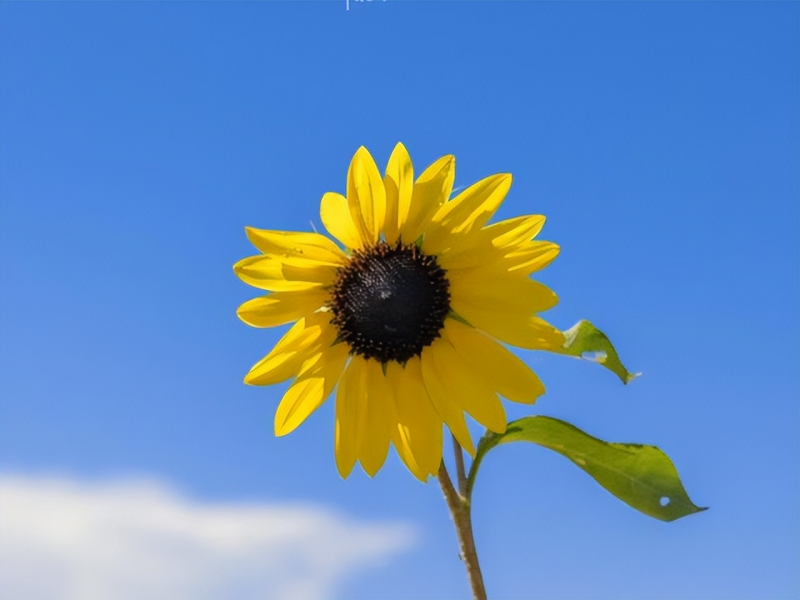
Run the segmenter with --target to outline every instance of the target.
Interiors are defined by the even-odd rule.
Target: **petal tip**
[[[368,149],[362,144],[355,152],[353,157],[353,161],[359,160],[359,161],[367,159],[367,157],[372,158],[372,157]]]
[[[336,462],[337,470],[339,474],[342,479],[347,479],[352,472],[355,463],[348,465],[343,465],[337,460]]]
[[[375,468],[374,466],[369,467],[365,466],[362,461],[362,467],[364,471],[370,478],[374,478],[380,469],[380,467]]]

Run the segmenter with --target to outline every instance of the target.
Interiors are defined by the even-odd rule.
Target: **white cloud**
[[[28,477],[0,474],[0,597],[6,600],[262,600],[266,599],[307,600],[332,597],[339,582],[360,570],[386,564],[389,557],[412,546],[416,532],[406,524],[359,522],[321,507],[289,505],[215,503],[192,501],[159,482],[142,480],[90,483],[63,478]]]

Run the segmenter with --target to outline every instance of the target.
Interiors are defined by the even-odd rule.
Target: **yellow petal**
[[[256,364],[244,378],[244,382],[249,385],[270,385],[284,381],[296,375],[303,363],[320,350],[318,346],[314,346],[304,351],[287,351],[274,356],[269,356]]]
[[[442,268],[448,271],[460,269],[480,267],[492,265],[504,257],[505,251],[493,246],[490,239],[472,234],[470,235],[460,236],[458,247],[454,244],[446,251],[440,254],[437,259]]]
[[[491,237],[493,245],[498,248],[512,248],[531,240],[540,232],[545,223],[545,217],[541,215],[529,215],[515,218],[499,222],[486,227],[484,230],[489,237]]]
[[[339,379],[350,349],[347,344],[338,344],[322,351],[321,358],[315,360],[315,367],[298,378],[287,391],[279,405],[275,417],[275,436],[282,436],[291,432],[299,426],[313,412],[322,404],[332,391]]]
[[[476,377],[475,372],[470,370],[468,365],[452,346],[445,332],[442,342],[435,345],[434,354],[434,361],[439,379],[448,393],[451,400],[457,403],[477,421],[489,429],[497,433],[503,433],[506,429],[506,416],[502,404],[489,384],[482,377]]]
[[[335,417],[335,452],[337,468],[343,479],[348,477],[358,457],[362,437],[365,431],[366,411],[362,401],[366,383],[366,366],[363,358],[357,355],[352,357],[350,362],[345,371],[337,391]]]
[[[386,205],[386,195],[383,180],[376,164],[369,152],[362,146],[356,152],[351,162],[348,173],[347,194],[347,199],[351,217],[360,233],[365,245],[373,245],[377,243],[385,221]]]
[[[436,475],[442,459],[442,420],[432,405],[424,384],[421,371],[421,362],[419,357],[413,357],[403,366],[393,361],[387,365],[387,376],[389,387],[393,389],[398,422],[398,433],[411,455],[410,459],[398,446],[398,452],[411,471],[417,474],[412,465],[416,465],[422,474],[420,478],[424,480],[429,475]]]
[[[530,405],[545,392],[544,386],[536,374],[518,357],[490,337],[471,327],[452,319],[446,319],[445,330],[449,339],[458,353],[468,364],[472,372],[487,381],[491,387],[510,400]]]
[[[548,310],[558,304],[558,297],[550,288],[521,274],[505,274],[493,269],[465,269],[447,274],[450,284],[451,304],[456,312],[460,312],[459,308],[467,304],[479,309],[489,309],[501,312],[511,312],[519,314],[531,314]]]
[[[312,259],[270,255],[271,256],[260,255],[245,258],[234,265],[234,272],[243,281],[251,286],[270,291],[299,291],[332,284],[336,278],[339,266],[317,261]]]
[[[392,435],[391,440],[400,458],[411,473],[422,482],[426,482],[429,474],[420,467],[416,461],[411,450],[407,436],[405,436],[403,428],[398,426],[392,429]]]
[[[499,311],[477,309],[468,305],[464,305],[454,309],[458,315],[475,327],[506,343],[522,348],[538,350],[551,350],[564,347],[565,339],[562,333],[539,317],[507,313]]]
[[[323,347],[329,346],[334,342],[336,335],[336,329],[329,324],[330,313],[324,312],[318,312],[297,321],[281,339],[269,354],[250,369],[243,382],[250,385],[271,385],[285,380],[297,375],[302,365],[311,357],[320,353]]]
[[[237,314],[242,321],[254,327],[271,327],[291,322],[313,313],[327,302],[329,298],[328,292],[319,288],[298,292],[276,292],[247,301],[238,308]]]
[[[401,227],[406,221],[411,203],[414,182],[413,177],[413,166],[409,155],[404,145],[398,142],[389,159],[384,179],[384,184],[386,192],[386,213],[384,231],[386,241],[391,244],[397,241]]]
[[[529,215],[501,221],[465,235],[454,235],[448,241],[448,249],[439,256],[439,262],[446,270],[492,265],[510,254],[528,250],[541,242],[529,242],[541,229],[545,220],[542,215]],[[525,258],[515,259],[513,264],[522,263]]]
[[[345,246],[352,249],[357,249],[363,247],[363,241],[358,228],[351,217],[347,199],[340,194],[329,192],[322,196],[320,211],[320,215],[322,222],[329,233],[335,237]]]
[[[421,357],[421,373],[424,384],[435,410],[453,434],[460,444],[470,455],[474,456],[475,449],[460,406],[451,398],[439,372],[434,358],[435,348],[445,342],[439,339],[423,350]]]
[[[462,192],[452,200],[441,206],[433,218],[435,225],[429,232],[423,245],[423,249],[430,254],[437,254],[447,248],[452,241],[450,237],[456,234],[467,234],[480,229],[491,217],[503,201],[511,186],[512,178],[511,174],[498,174],[486,178],[474,184]]]
[[[455,175],[455,158],[450,154],[437,160],[422,173],[414,184],[411,202],[405,222],[400,222],[400,232],[402,241],[407,244],[414,243],[417,239],[427,228],[433,216],[449,197],[452,191]]]
[[[391,391],[386,384],[386,380],[380,363],[375,360],[366,360],[366,396],[363,400],[366,408],[366,427],[359,452],[360,462],[369,476],[374,476],[384,463],[388,452],[392,426],[397,421]]]
[[[560,249],[558,245],[554,243],[545,241],[532,241],[527,244],[518,250],[506,256],[503,263],[508,267],[510,271],[519,271],[528,274],[541,270],[550,264],[560,254]]]
[[[304,232],[292,232],[263,230],[246,227],[246,233],[248,238],[255,247],[265,254],[311,259],[330,264],[339,265],[346,262],[346,256],[332,240],[318,233]]]

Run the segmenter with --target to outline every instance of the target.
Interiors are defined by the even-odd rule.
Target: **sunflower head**
[[[437,472],[442,456],[443,424],[469,453],[475,453],[464,412],[495,433],[505,431],[506,417],[499,395],[515,402],[532,404],[545,389],[536,375],[506,345],[545,350],[563,345],[563,334],[537,316],[557,303],[556,294],[529,276],[549,264],[558,254],[558,245],[535,239],[545,220],[537,214],[488,224],[511,186],[510,174],[490,175],[451,198],[455,172],[454,157],[444,156],[415,177],[410,158],[403,144],[396,145],[382,177],[369,151],[362,147],[353,156],[347,176],[346,195],[325,193],[319,213],[327,231],[340,243],[316,233],[247,229],[247,236],[261,253],[236,263],[234,271],[245,282],[269,293],[242,304],[237,315],[249,325],[262,328],[294,323],[269,354],[251,368],[244,381],[251,385],[267,385],[292,380],[276,411],[275,433],[283,436],[296,428],[335,391],[335,453],[338,470],[345,478],[358,460],[370,476],[379,471],[392,444],[410,471],[421,480]]]
[[[382,241],[368,249],[354,251],[348,264],[341,268],[331,294],[330,309],[334,316],[331,321],[338,329],[340,339],[349,344],[353,352],[383,364],[393,361],[404,364],[414,356],[419,356],[423,349],[439,337],[449,310],[449,284],[445,272],[438,264],[435,257],[422,253],[416,245],[390,244]]]

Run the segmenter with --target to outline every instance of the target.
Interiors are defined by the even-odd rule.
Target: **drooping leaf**
[[[490,450],[500,445],[512,442],[523,441],[531,442],[553,450],[566,457],[594,478],[601,486],[632,507],[652,517],[666,521],[671,521],[706,509],[692,503],[671,460],[658,447],[635,444],[610,443],[595,438],[566,422],[545,416],[530,416],[511,422],[504,434],[486,433],[479,443],[476,456],[469,474],[467,493],[469,498],[480,463]]]
[[[581,320],[569,329],[563,332],[566,342],[562,348],[552,350],[563,354],[593,361],[598,363],[612,371],[626,384],[642,373],[630,373],[623,365],[614,346],[606,335],[587,320]]]

